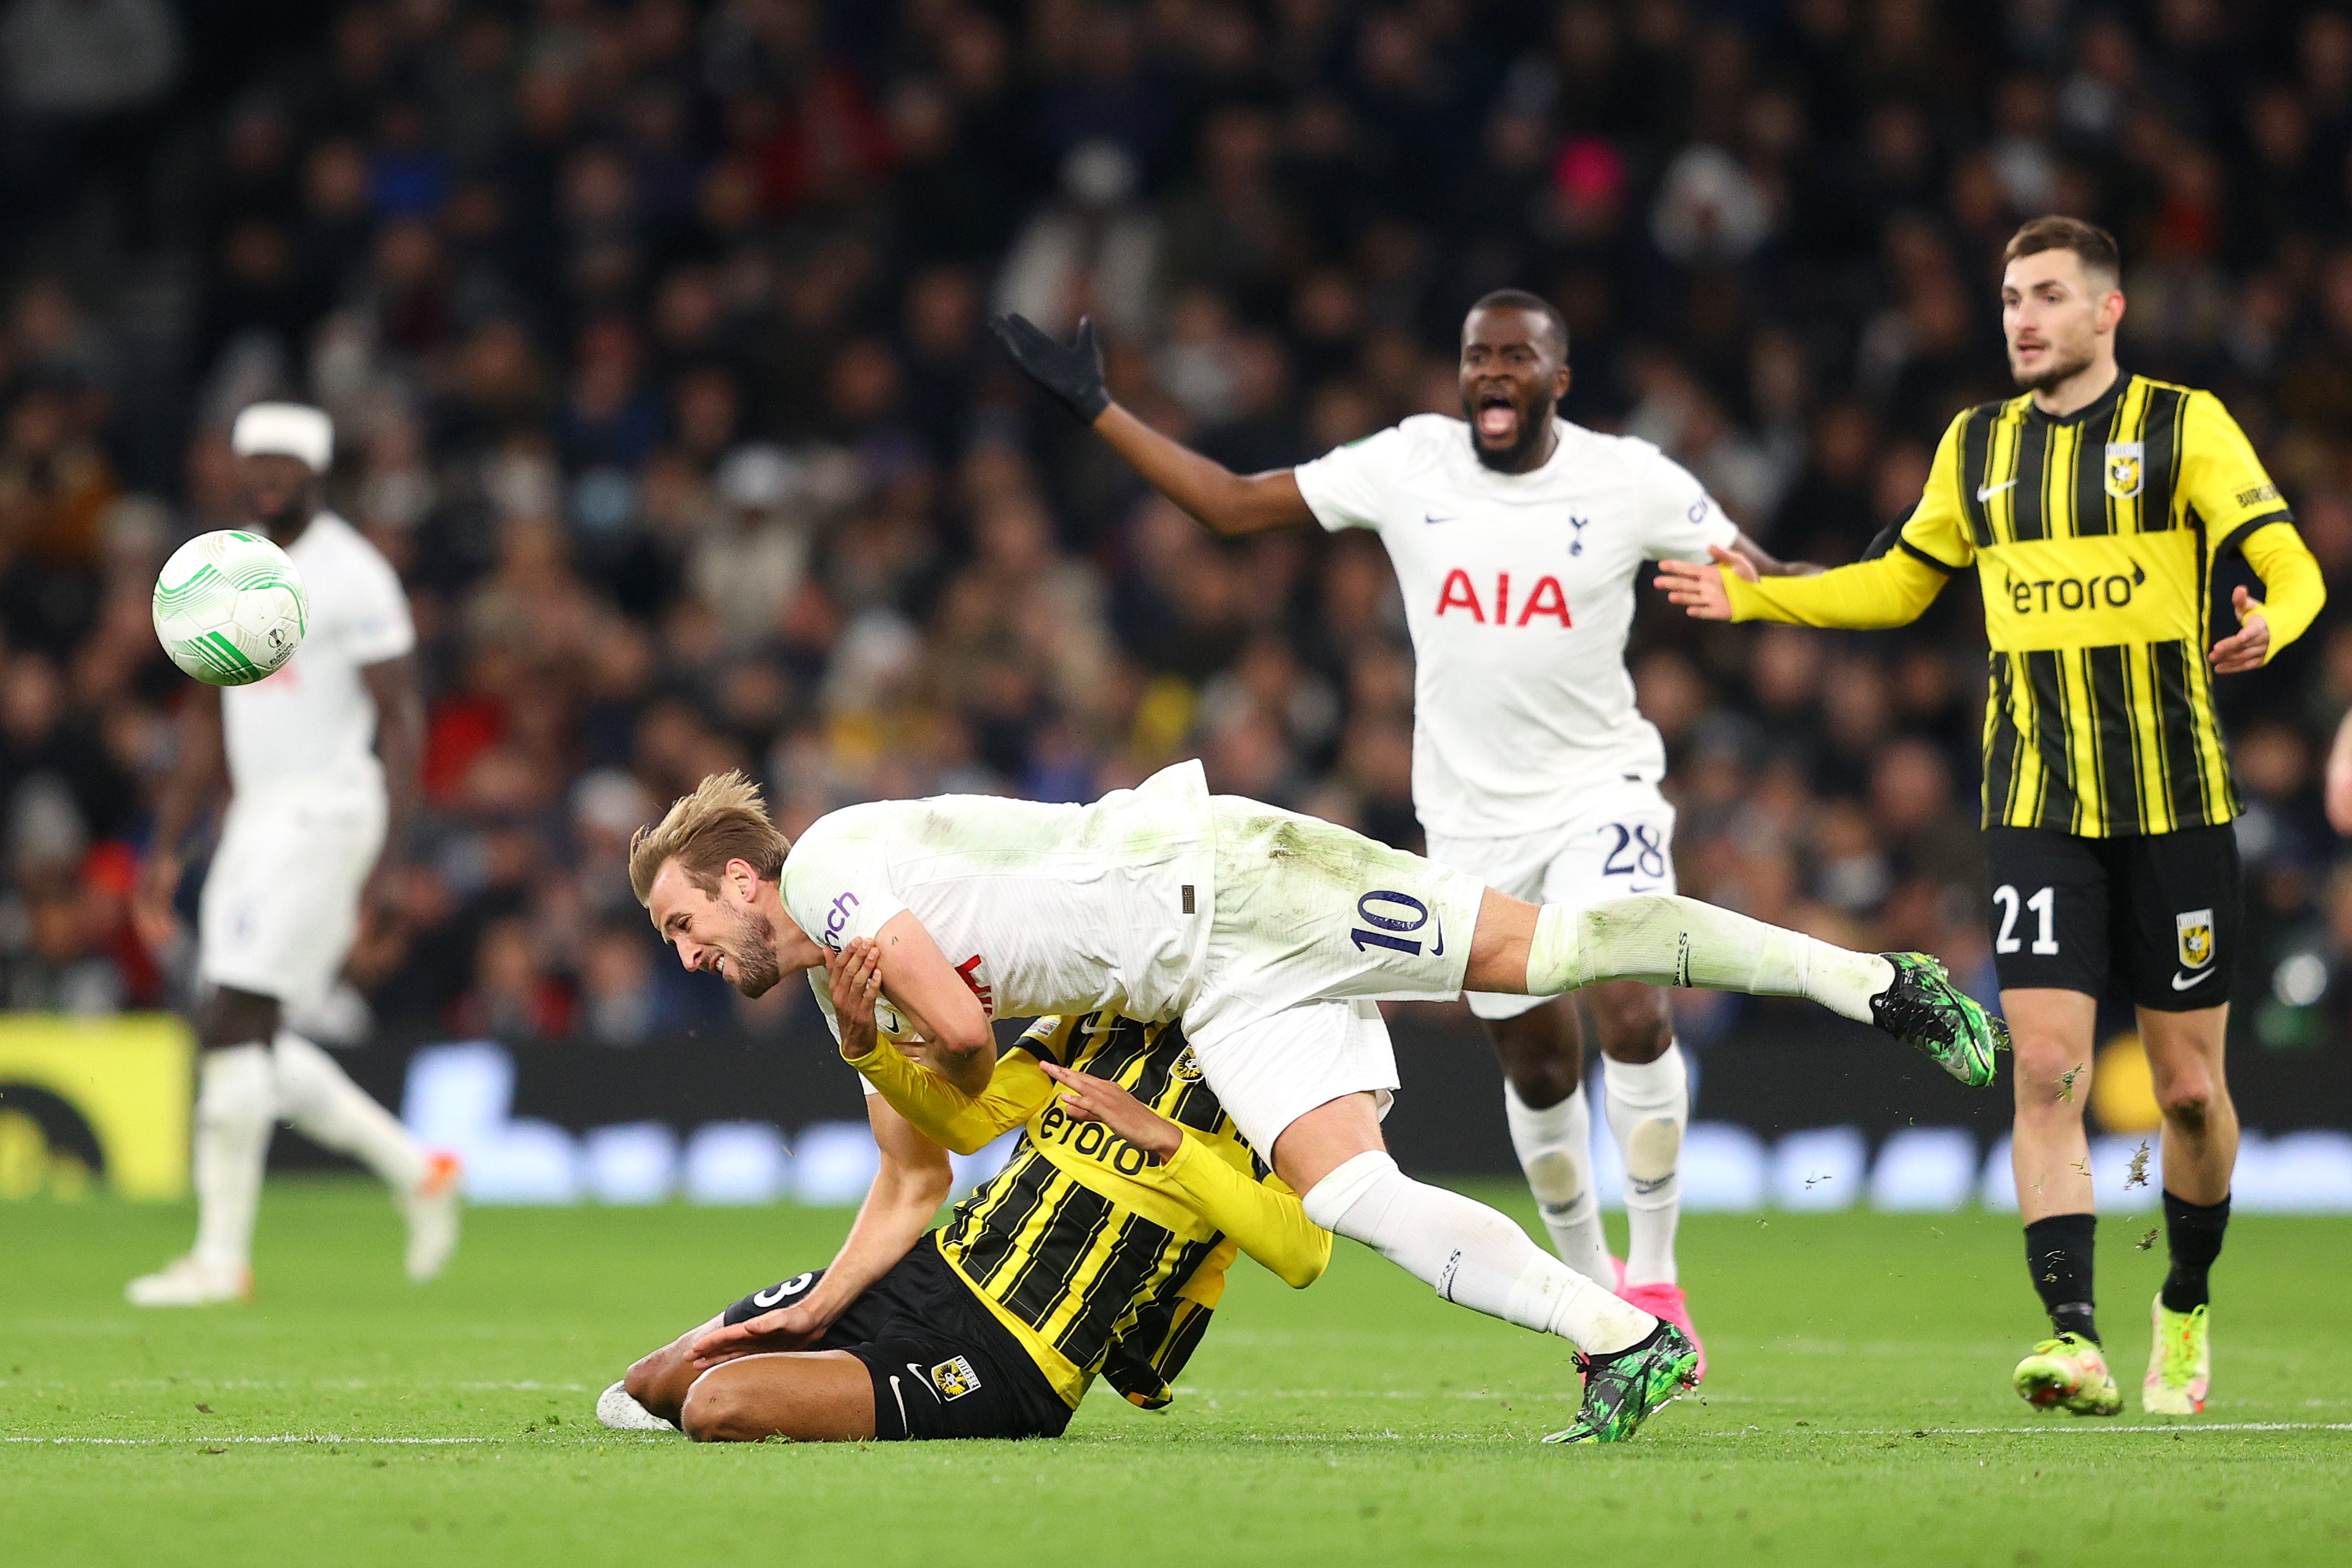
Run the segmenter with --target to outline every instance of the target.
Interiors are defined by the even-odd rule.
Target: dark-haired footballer
[[[1307,526],[1376,532],[1397,572],[1416,658],[1412,795],[1431,858],[1517,899],[1581,908],[1626,895],[1675,892],[1674,809],[1659,790],[1666,761],[1658,731],[1639,713],[1624,656],[1637,582],[1645,561],[1733,549],[1767,574],[1787,570],[1738,529],[1695,477],[1648,442],[1580,427],[1555,412],[1571,380],[1568,328],[1557,309],[1534,293],[1501,289],[1476,300],[1462,322],[1458,374],[1461,416],[1420,414],[1296,468],[1240,476],[1150,427],[1109,398],[1089,327],[1065,347],[1020,317],[998,317],[993,329],[1016,363],[1166,497],[1222,537]],[[1697,1338],[1676,1272],[1680,1146],[1689,1117],[1688,1076],[1663,989],[1636,979],[1588,985],[1580,1000],[1601,1049],[1607,1118],[1625,1155],[1628,1247],[1622,1266],[1612,1258],[1599,1213],[1578,1009],[1553,995],[1470,992],[1467,1003],[1485,1024],[1504,1070],[1511,1140],[1559,1258],[1586,1277]]]
[[[2201,1411],[2210,1387],[2209,1273],[2221,1248],[2239,1132],[2222,1068],[2242,889],[2232,820],[2240,813],[2213,692],[2214,677],[2254,670],[2309,626],[2326,601],[2322,573],[2247,437],[2214,395],[2120,371],[2116,337],[2126,311],[2115,239],[2088,222],[2054,215],[2025,223],[2006,247],[2000,297],[2016,396],[1962,410],[1945,431],[1920,500],[1871,559],[1804,579],[1757,583],[1738,561],[1664,563],[1660,584],[1694,616],[1862,628],[1903,626],[1921,615],[1956,572],[1978,571],[1990,646],[1982,811],[1995,963],[2016,1053],[2013,1164],[2030,1269],[2053,1330],[2014,1370],[2015,1390],[2037,1407],[2109,1416],[2123,1408],[2094,1320],[2094,1197],[2084,1125],[2098,1002],[2116,983],[2129,990],[2163,1114],[2160,1163],[2171,1268],[2156,1302],[2142,1407],[2158,1415]],[[2210,600],[2214,570],[2235,553],[2261,578],[2267,602],[2235,589],[2236,630],[2214,639]]]
[[[941,1149],[970,1153],[1016,1126],[1024,1133],[1008,1164],[805,1343],[791,1329],[791,1310],[818,1289],[827,1271],[812,1270],[755,1293],[639,1363],[599,1401],[599,1418],[619,1426],[677,1426],[701,1441],[1055,1436],[1097,1375],[1144,1409],[1169,1404],[1171,1383],[1205,1331],[1236,1251],[1245,1251],[1296,1288],[1314,1282],[1328,1266],[1332,1242],[1281,1182],[1256,1163],[1194,1066],[1180,1027],[1104,1012],[1038,1021],[998,1063],[983,1094],[969,1097],[877,1037],[877,965],[872,942],[854,942],[835,967],[833,992],[845,1052],[883,1100]]]

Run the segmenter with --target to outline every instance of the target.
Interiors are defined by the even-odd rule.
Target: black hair
[[[1570,336],[1565,319],[1557,308],[1541,296],[1525,289],[1507,288],[1489,291],[1473,304],[1470,313],[1493,309],[1509,309],[1527,312],[1542,317],[1556,338],[1561,361],[1565,363],[1569,358]]]

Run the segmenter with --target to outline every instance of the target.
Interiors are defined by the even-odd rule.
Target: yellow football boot
[[[2184,1314],[2165,1309],[2159,1295],[2153,1307],[2153,1338],[2147,1371],[2143,1384],[2143,1409],[2149,1414],[2185,1415],[2203,1411],[2210,1384],[2209,1310],[2203,1304]]]
[[[2037,1409],[2061,1408],[2078,1415],[2115,1415],[2123,1409],[2120,1393],[2098,1344],[2072,1332],[2042,1342],[2015,1368],[2012,1382],[2017,1393]]]

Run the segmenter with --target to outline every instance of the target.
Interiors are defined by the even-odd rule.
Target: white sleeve
[[[1645,559],[1706,562],[1710,546],[1731,547],[1740,531],[1696,477],[1662,453],[1654,453],[1639,491]]]
[[[348,655],[354,664],[362,668],[401,657],[415,649],[415,635],[409,606],[397,575],[389,563],[370,550],[356,560],[342,595],[338,619]]]
[[[860,841],[834,838],[813,841],[805,835],[792,849],[782,873],[782,896],[788,913],[810,939],[836,952],[853,938],[873,938],[883,925],[906,908],[889,889],[887,868],[878,853]]]
[[[1324,530],[1335,531],[1350,528],[1381,529],[1393,502],[1396,480],[1410,441],[1401,428],[1391,427],[1339,447],[1292,470],[1300,492]]]

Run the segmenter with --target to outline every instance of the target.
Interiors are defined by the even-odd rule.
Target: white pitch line
[[[216,1445],[370,1444],[374,1445],[473,1445],[506,1441],[502,1438],[478,1436],[346,1436],[335,1435],[289,1435],[168,1437],[143,1437],[7,1436],[0,1438],[1,1443],[29,1445],[141,1446]]]

